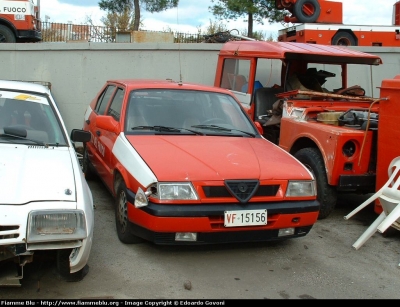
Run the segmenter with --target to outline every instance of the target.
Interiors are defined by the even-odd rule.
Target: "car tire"
[[[293,14],[296,16],[300,23],[312,23],[316,22],[319,17],[321,12],[321,8],[319,2],[318,4],[318,0],[297,0],[293,7]],[[304,10],[307,9],[312,12],[309,14]]]
[[[313,174],[315,178],[317,186],[317,199],[320,204],[320,211],[317,219],[324,219],[330,215],[334,209],[336,205],[337,199],[337,193],[334,187],[333,187],[328,184],[324,161],[321,154],[317,148],[303,148],[293,155],[310,170]]]
[[[94,178],[95,175],[92,169],[92,166],[90,161],[88,157],[88,154],[86,146],[84,146],[82,157],[82,170],[85,176],[86,180],[90,180]]]
[[[116,229],[118,237],[121,242],[127,244],[133,244],[140,243],[144,241],[143,239],[137,236],[132,233],[132,227],[131,223],[128,218],[128,206],[126,186],[122,180],[118,186],[116,197],[115,210]]]
[[[13,32],[7,27],[3,25],[0,25],[0,43],[16,43],[16,39]]]
[[[68,282],[74,282],[81,281],[87,274],[89,270],[89,266],[86,264],[82,269],[77,272],[73,273],[70,273],[69,258],[70,255],[72,251],[72,249],[60,249],[62,250],[57,250],[56,261],[57,266],[57,270],[60,276]]]

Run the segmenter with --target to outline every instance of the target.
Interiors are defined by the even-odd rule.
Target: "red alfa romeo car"
[[[83,169],[87,179],[94,175],[98,175],[115,199],[115,215],[118,238],[124,243],[138,243],[145,240],[164,245],[256,242],[301,237],[308,233],[317,219],[320,206],[317,200],[314,177],[302,164],[289,154],[262,137],[257,126],[251,121],[233,94],[226,90],[208,86],[162,80],[113,80],[107,81],[87,108],[84,120],[84,129],[91,132],[91,141],[85,144],[83,156]]]

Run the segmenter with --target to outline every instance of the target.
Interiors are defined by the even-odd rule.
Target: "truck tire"
[[[338,31],[334,36],[332,40],[332,45],[353,46],[357,46],[357,43],[355,39],[350,33],[343,31]]]
[[[293,7],[293,15],[298,19],[300,23],[312,23],[316,22],[320,15],[321,9],[318,0],[297,0]]]
[[[293,155],[310,170],[313,174],[315,178],[317,187],[317,199],[320,204],[320,210],[319,214],[318,219],[325,219],[334,210],[337,200],[337,193],[334,187],[333,187],[328,184],[324,161],[321,154],[317,148],[303,148]]]
[[[13,32],[7,27],[3,25],[0,25],[0,43],[16,43],[16,38]]]

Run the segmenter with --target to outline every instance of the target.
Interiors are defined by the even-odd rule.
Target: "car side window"
[[[110,106],[108,110],[107,115],[111,115],[115,120],[119,121],[120,119],[121,109],[125,91],[121,88],[118,88],[115,95],[111,102]]]
[[[100,97],[97,103],[96,108],[95,110],[97,114],[104,115],[107,107],[108,102],[110,99],[115,89],[115,86],[113,85],[109,85],[104,91]]]

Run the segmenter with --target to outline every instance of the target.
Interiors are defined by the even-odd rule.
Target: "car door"
[[[99,143],[101,143],[103,147],[103,162],[102,169],[104,170],[104,174],[102,176],[105,183],[108,187],[113,187],[113,176],[115,165],[115,161],[112,150],[118,136],[122,129],[123,129],[121,112],[125,94],[125,89],[119,86],[116,89],[109,105],[106,111],[106,115],[111,117],[111,120],[114,122],[113,127],[119,127],[111,131],[103,129],[102,130],[98,129],[99,135]]]
[[[107,108],[112,97],[113,97],[117,87],[115,84],[108,84],[103,91],[99,96],[93,111],[90,115],[89,120],[87,121],[90,131],[92,135],[92,141],[86,144],[88,151],[89,159],[101,178],[103,179],[106,174],[106,164],[104,160],[105,158],[104,140],[101,140],[101,136],[104,135],[103,130],[96,126],[96,119],[98,115],[105,115]]]

